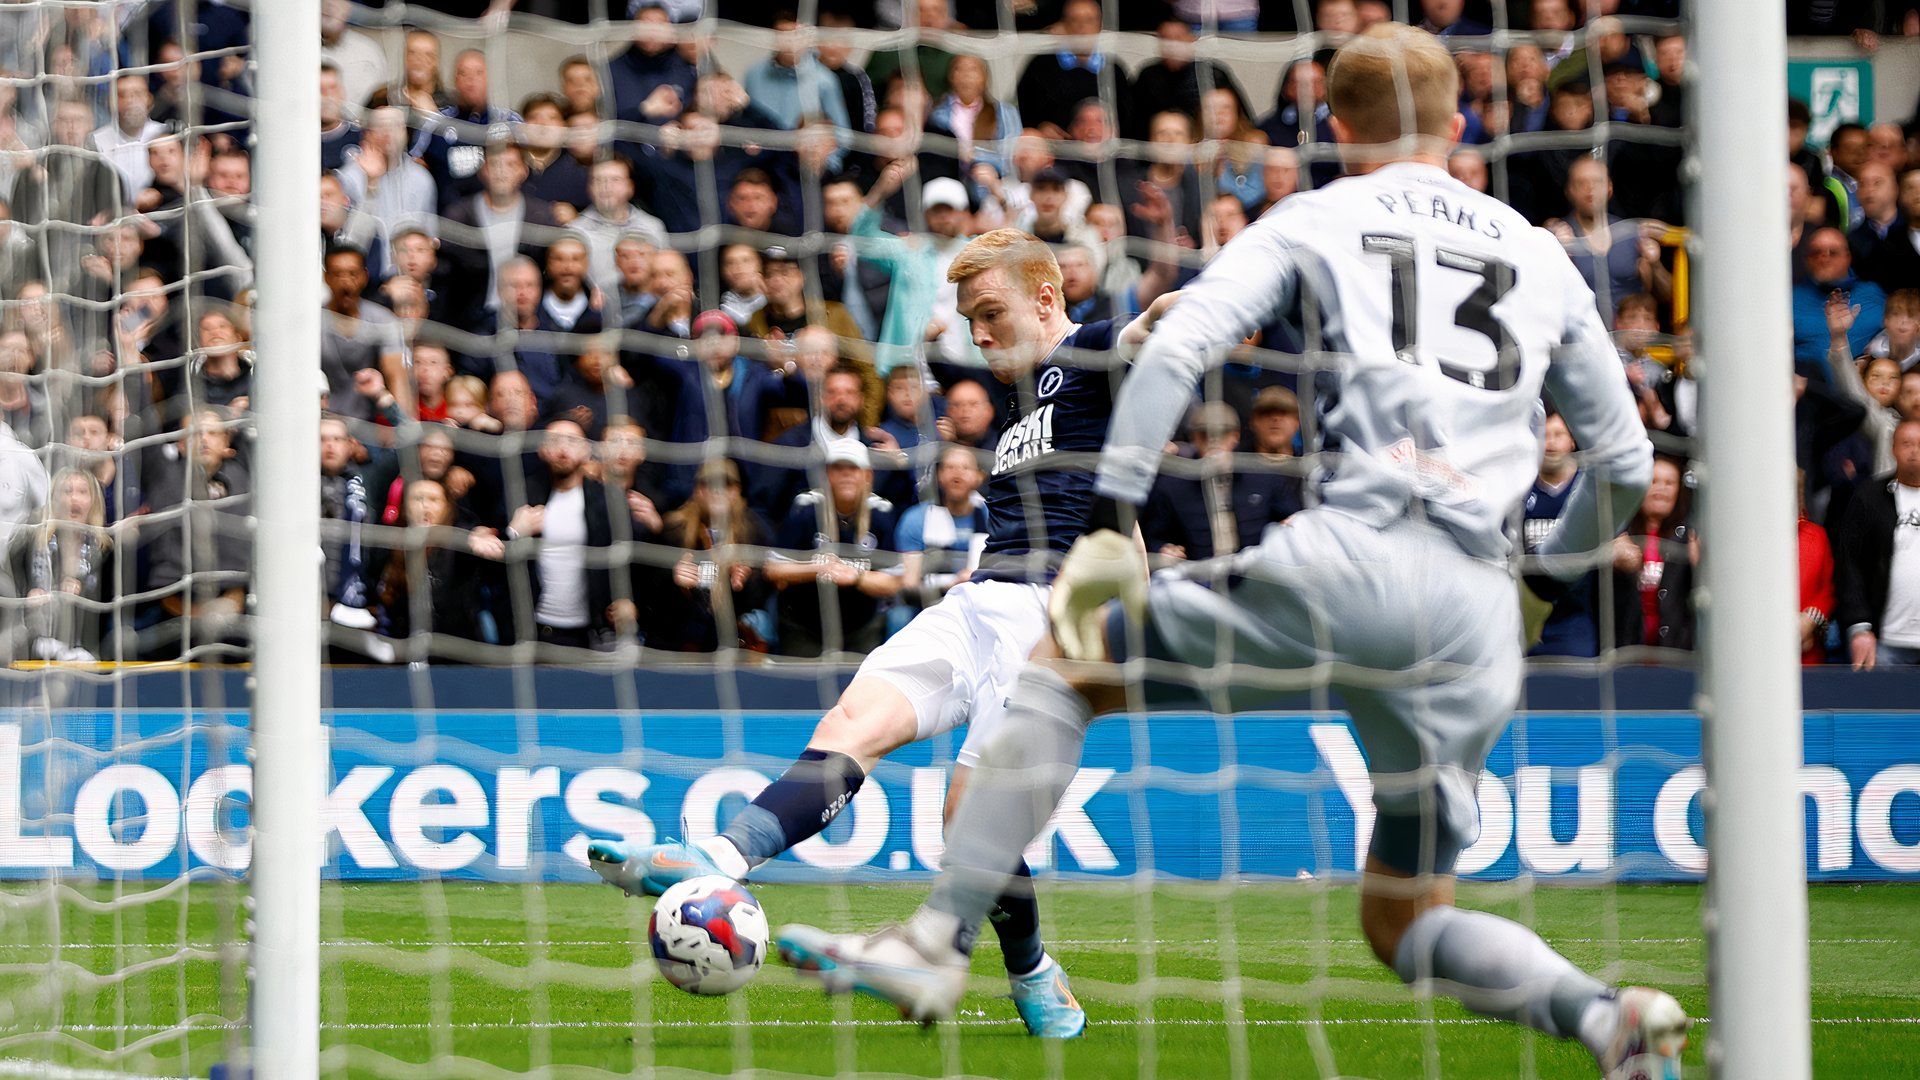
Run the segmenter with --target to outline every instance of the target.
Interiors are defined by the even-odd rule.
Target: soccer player
[[[1457,997],[1468,1008],[1584,1044],[1607,1076],[1676,1076],[1688,1021],[1674,999],[1653,989],[1607,987],[1573,965],[1522,924],[1453,907],[1455,858],[1478,836],[1476,780],[1520,693],[1524,619],[1508,572],[1506,522],[1534,479],[1546,388],[1588,457],[1561,519],[1541,546],[1544,567],[1573,580],[1610,540],[1650,479],[1653,455],[1589,290],[1551,235],[1447,175],[1447,153],[1461,134],[1456,69],[1446,49],[1424,31],[1386,23],[1341,47],[1329,76],[1332,126],[1353,175],[1283,203],[1226,246],[1155,329],[1121,392],[1095,490],[1135,506],[1145,500],[1164,448],[1204,369],[1255,328],[1278,317],[1312,329],[1339,360],[1318,375],[1325,441],[1341,451],[1319,483],[1320,504],[1267,531],[1260,546],[1191,573],[1144,582],[1137,554],[1115,534],[1092,533],[1074,549],[1056,579],[1049,611],[1063,661],[1033,663],[1020,675],[1006,720],[980,744],[971,786],[950,824],[944,873],[928,903],[905,923],[862,937],[789,926],[780,932],[782,954],[835,989],[864,988],[923,1021],[953,1016],[976,927],[1019,853],[1044,824],[1073,772],[1093,716],[1126,706],[1114,663],[1141,657],[1205,674],[1227,663],[1265,670],[1329,665],[1367,753],[1377,814],[1361,888],[1361,925],[1377,956],[1406,981]],[[1272,705],[1278,691],[1241,679],[1227,689],[1236,711]],[[1147,682],[1149,702],[1170,688]]]
[[[1114,401],[1113,372],[1084,363],[1090,355],[1135,345],[1174,298],[1170,295],[1124,329],[1109,320],[1076,326],[1065,314],[1061,270],[1045,243],[1017,229],[998,229],[974,239],[954,258],[947,277],[958,286],[958,307],[996,378],[1017,386],[1013,410],[995,448],[986,490],[989,538],[972,575],[868,656],[834,707],[820,721],[805,752],[719,834],[697,844],[665,843],[631,850],[610,841],[589,845],[590,862],[603,878],[633,894],[656,894],[689,877],[715,873],[741,880],[754,867],[823,830],[854,796],[878,760],[899,747],[969,724],[949,793],[949,807],[961,795],[979,743],[1001,725],[1014,678],[1048,632],[1047,585],[1066,550],[1095,524],[1099,511],[1088,466],[1103,445]],[[1086,1019],[1057,963],[1044,952],[1033,891],[1012,887],[992,914],[1021,1018],[1034,1036],[1068,1038],[1082,1032]],[[1018,858],[1008,865],[1024,880],[1030,872]]]

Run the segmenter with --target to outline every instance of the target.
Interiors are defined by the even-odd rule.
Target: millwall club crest
[[[1048,398],[1059,391],[1064,381],[1064,370],[1058,367],[1048,367],[1041,371],[1038,381],[1037,394],[1038,398]]]

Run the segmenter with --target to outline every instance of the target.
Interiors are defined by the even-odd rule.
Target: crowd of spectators
[[[1053,0],[1018,6],[1016,39],[990,38],[1001,8],[981,0],[820,2],[817,27],[763,6],[689,0],[440,0],[416,6],[501,29],[512,12],[620,27],[621,41],[563,59],[543,90],[506,102],[485,49],[457,51],[399,14],[325,0],[321,70],[322,410],[323,617],[339,660],[504,660],[486,647],[539,642],[553,658],[638,644],[667,653],[741,649],[804,657],[867,650],[968,574],[987,533],[981,490],[1011,398],[974,350],[944,269],[971,235],[1010,224],[1055,245],[1073,320],[1129,316],[1193,277],[1205,259],[1280,199],[1338,177],[1324,93],[1333,46],[1398,9],[1448,40],[1459,58],[1467,133],[1449,171],[1554,232],[1593,287],[1662,458],[1644,505],[1603,566],[1556,611],[1542,654],[1593,655],[1610,645],[1693,646],[1690,437],[1698,412],[1685,325],[1681,159],[1685,56],[1676,0],[1513,0],[1496,49],[1490,6],[1466,0],[1130,3]],[[110,7],[0,8],[0,379],[0,577],[12,660],[208,657],[244,643],[252,498],[251,349],[252,254],[274,229],[251,206],[251,87],[244,8],[148,1]],[[1806,659],[1913,664],[1920,651],[1920,146],[1910,127],[1842,125],[1817,149],[1797,102],[1790,151]],[[1210,378],[1140,523],[1151,557],[1162,566],[1236,550],[1308,503],[1315,343],[1271,326]],[[1198,33],[1317,30],[1316,48],[1289,61],[1271,101],[1250,98],[1231,62],[1195,56]],[[1529,544],[1544,534],[1581,466],[1566,427],[1550,417],[1539,481],[1515,529]],[[1840,5],[1811,34],[1920,33],[1920,16],[1900,4]],[[731,69],[717,61],[705,13],[774,31],[764,55]],[[906,46],[865,52],[846,31],[906,27]],[[1140,63],[1103,50],[1117,30],[1152,45]]]

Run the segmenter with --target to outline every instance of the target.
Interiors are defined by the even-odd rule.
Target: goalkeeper
[[[1096,490],[1128,504],[1144,502],[1166,443],[1206,367],[1259,325],[1286,319],[1338,358],[1316,378],[1325,444],[1340,451],[1318,486],[1321,501],[1220,566],[1146,583],[1137,552],[1116,533],[1093,533],[1076,545],[1057,577],[1048,612],[1064,661],[1031,663],[1019,677],[1006,721],[981,745],[972,783],[950,826],[945,872],[928,903],[906,923],[862,938],[791,926],[780,933],[781,952],[835,989],[863,988],[925,1021],[955,1014],[976,927],[1073,776],[1093,716],[1126,707],[1115,664],[1140,659],[1149,673],[1226,674],[1225,700],[1236,712],[1274,704],[1284,687],[1264,673],[1328,665],[1367,753],[1377,813],[1361,888],[1361,925],[1378,958],[1406,980],[1456,997],[1470,1009],[1585,1044],[1606,1076],[1676,1077],[1688,1021],[1672,997],[1647,988],[1610,988],[1572,965],[1524,925],[1453,906],[1455,860],[1478,836],[1476,785],[1485,758],[1519,700],[1524,630],[1508,572],[1506,522],[1531,484],[1542,433],[1542,390],[1549,391],[1588,457],[1562,519],[1540,548],[1548,566],[1577,578],[1633,509],[1651,474],[1652,453],[1590,291],[1552,236],[1447,175],[1447,154],[1459,137],[1457,69],[1439,40],[1419,29],[1382,23],[1340,49],[1328,78],[1333,127],[1351,176],[1284,203],[1229,243],[1154,330],[1119,399]],[[1150,704],[1177,688],[1148,682]],[[1215,592],[1198,580],[1231,582]]]

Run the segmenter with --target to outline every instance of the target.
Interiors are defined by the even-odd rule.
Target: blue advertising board
[[[803,748],[818,714],[785,712],[333,711],[314,768],[327,769],[327,874],[344,879],[592,880],[581,861],[590,838],[711,835]],[[1093,729],[1080,772],[1048,831],[1028,854],[1038,868],[1093,877],[1126,877],[1145,867],[1169,879],[1290,878],[1352,873],[1372,825],[1365,760],[1349,726],[1337,713],[1234,716],[1160,714],[1101,722]],[[247,810],[251,783],[244,712],[71,711],[0,713],[0,877],[74,873],[169,878],[191,865],[242,871],[248,863]],[[1463,857],[1462,872],[1481,878],[1598,875],[1633,880],[1692,880],[1704,872],[1699,720],[1686,712],[1536,712],[1515,722],[1494,750],[1480,784],[1482,837]],[[1815,880],[1920,880],[1920,713],[1808,712],[1805,739],[1808,873]],[[768,869],[767,877],[799,879],[937,869],[951,736],[903,750],[881,766],[835,825]]]

